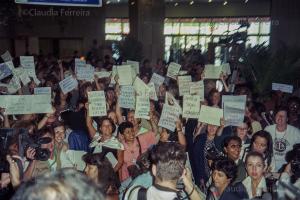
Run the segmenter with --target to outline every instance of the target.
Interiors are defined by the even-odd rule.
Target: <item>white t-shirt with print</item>
[[[286,163],[285,158],[287,152],[293,149],[293,145],[297,143],[300,143],[300,130],[295,127],[288,125],[286,130],[282,132],[279,132],[276,128],[276,124],[265,127],[267,128],[264,129],[271,134],[273,141],[273,156],[275,164],[275,171],[278,171],[282,166],[282,165]]]

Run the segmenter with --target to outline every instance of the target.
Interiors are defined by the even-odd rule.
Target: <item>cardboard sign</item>
[[[91,117],[98,116],[106,116],[107,114],[106,104],[106,100],[104,91],[90,91],[92,92],[88,92],[89,110],[89,116],[93,116]]]

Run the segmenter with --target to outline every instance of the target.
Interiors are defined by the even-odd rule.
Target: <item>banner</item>
[[[101,7],[102,5],[102,0],[15,0],[15,3],[24,4],[28,4],[45,5],[62,6],[76,6],[93,7]]]

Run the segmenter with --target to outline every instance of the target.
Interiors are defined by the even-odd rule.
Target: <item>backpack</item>
[[[136,186],[130,190],[128,197],[128,200],[147,200],[147,189],[144,187],[139,185],[137,186]],[[136,191],[137,193],[136,199],[134,199],[132,195],[135,193]],[[124,194],[123,200],[124,200],[125,195]]]

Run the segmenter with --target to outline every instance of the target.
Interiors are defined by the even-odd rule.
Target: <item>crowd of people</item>
[[[155,200],[164,199],[221,200],[250,199],[261,197],[269,193],[275,199],[274,187],[279,180],[286,180],[299,187],[297,167],[299,167],[300,139],[300,102],[299,97],[279,91],[270,91],[270,98],[266,100],[252,93],[251,88],[239,74],[234,82],[234,90],[229,89],[230,75],[221,72],[219,80],[206,80],[204,71],[205,63],[196,61],[182,63],[182,70],[191,77],[193,82],[204,80],[205,90],[205,99],[199,104],[222,109],[222,95],[246,95],[247,100],[243,122],[237,126],[225,126],[224,119],[220,118],[220,125],[208,124],[196,119],[177,117],[174,132],[158,125],[167,93],[172,95],[181,106],[183,99],[179,94],[177,81],[166,76],[168,67],[167,63],[160,58],[154,65],[148,60],[141,62],[138,76],[147,85],[155,72],[166,79],[157,89],[157,101],[150,100],[149,119],[135,118],[135,110],[122,108],[119,101],[122,87],[118,82],[118,76],[102,78],[95,76],[93,81],[78,81],[78,87],[65,94],[58,83],[70,75],[76,77],[74,58],[68,59],[58,59],[52,56],[35,56],[35,69],[37,77],[40,81],[39,86],[33,79],[28,83],[12,94],[4,87],[0,87],[1,95],[34,95],[35,87],[51,87],[52,112],[44,114],[34,113],[30,114],[8,115],[2,107],[0,111],[2,148],[0,166],[1,179],[0,184],[0,199],[97,199],[151,199]],[[90,117],[88,93],[92,91],[105,91],[107,116],[97,117]],[[84,60],[98,71],[113,71],[114,60],[107,54],[102,60],[89,56]],[[66,165],[66,160],[70,159],[70,155],[78,155],[76,151],[81,153],[80,159],[84,162],[84,166],[74,165]],[[23,146],[20,142],[21,137],[27,138],[35,144]],[[13,75],[0,80],[4,84],[9,83]],[[15,68],[20,65],[18,58],[13,58]],[[7,130],[11,130],[14,134],[7,134]]]

